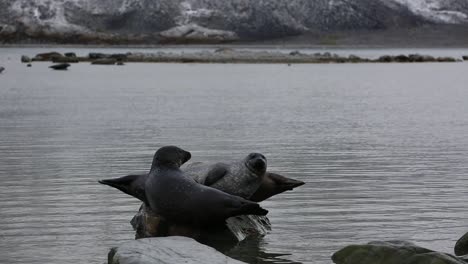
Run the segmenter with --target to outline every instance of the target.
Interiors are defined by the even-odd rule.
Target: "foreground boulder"
[[[401,241],[390,241],[386,242],[373,242],[363,245],[354,245],[348,246],[335,253],[332,257],[333,262],[337,264],[467,264],[463,260],[448,254],[437,252],[417,246],[412,243]]]
[[[149,238],[141,239],[128,242],[119,247],[111,249],[108,256],[108,264],[152,264],[156,263],[161,264],[188,263],[237,264],[245,263],[233,259],[226,256],[212,248],[199,243],[192,238],[172,236],[174,237]]]
[[[143,204],[140,208],[139,212],[132,218],[131,223],[136,232],[135,239],[153,237],[176,236],[183,236],[192,238],[209,245],[214,244],[220,241],[227,243],[237,244],[239,242],[250,236],[264,236],[271,229],[271,225],[267,217],[263,216],[259,216],[247,215],[234,217],[227,219],[225,225],[214,226],[209,228],[199,228],[172,223],[168,222],[155,213],[149,208]]]
[[[456,243],[454,250],[455,255],[460,256],[464,255],[468,255],[468,233],[467,233],[459,239]]]

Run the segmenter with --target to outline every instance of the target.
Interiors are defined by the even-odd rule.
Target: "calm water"
[[[386,64],[270,65],[128,64],[124,66],[93,66],[81,62],[65,72],[50,71],[48,63],[34,63],[32,69],[18,63],[20,54],[34,55],[39,50],[23,49],[0,49],[0,65],[7,67],[0,80],[0,263],[105,263],[108,248],[132,239],[134,234],[129,223],[140,202],[114,189],[96,183],[98,179],[121,176],[148,169],[154,152],[160,146],[174,144],[192,152],[193,161],[225,161],[255,151],[265,153],[271,170],[308,183],[293,192],[283,194],[263,203],[274,228],[264,239],[243,243],[228,254],[252,262],[257,258],[273,263],[329,263],[333,252],[350,243],[364,243],[374,240],[408,240],[432,249],[451,252],[456,240],[467,231],[468,206],[468,63],[444,64]],[[447,54],[457,53],[450,49]]]

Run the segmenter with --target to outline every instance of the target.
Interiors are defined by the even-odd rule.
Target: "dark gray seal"
[[[186,224],[198,226],[202,226],[221,223],[225,220],[230,217],[249,214],[256,215],[266,215],[268,211],[260,207],[257,203],[246,200],[240,197],[231,195],[218,190],[198,183],[184,172],[179,169],[181,165],[191,158],[191,153],[174,146],[167,146],[159,149],[154,156],[150,172],[147,176],[143,175],[132,175],[118,179],[122,183],[126,183],[127,188],[118,188],[146,202],[154,212],[168,220],[175,223]],[[144,195],[140,192],[144,178],[146,178],[144,185]],[[113,186],[109,183],[116,183],[104,180],[100,182]]]
[[[213,164],[195,163],[189,164],[183,168],[183,171],[191,176],[195,181],[204,185],[212,187],[227,193],[249,199],[255,192],[259,188],[264,176],[266,172],[267,162],[265,156],[259,153],[251,153],[242,160],[230,163],[217,163]]]
[[[57,64],[50,66],[48,67],[55,70],[67,70],[70,65],[69,63],[59,63],[61,64]]]

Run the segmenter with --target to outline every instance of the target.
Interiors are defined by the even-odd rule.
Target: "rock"
[[[24,63],[30,63],[32,61],[31,58],[25,55],[22,55],[21,58],[21,62]]]
[[[76,56],[77,58],[76,53],[72,52],[67,52],[69,53],[64,53],[64,56],[70,58],[76,58]]]
[[[67,70],[67,68],[71,65],[67,63],[60,63],[62,64],[58,64],[50,66],[49,68],[51,68],[55,70]]]
[[[116,64],[117,60],[112,58],[103,58],[101,59],[97,59],[92,61],[91,64],[96,65],[112,65]]]
[[[466,264],[463,260],[448,254],[437,252],[417,246],[412,243],[401,241],[390,241],[386,242],[373,242],[363,245],[352,245],[344,248],[335,253],[332,257],[333,262],[337,264]]]
[[[116,64],[120,66],[126,65],[123,63],[125,62],[120,61],[119,60]]]
[[[300,52],[296,50],[297,51],[292,51],[288,54],[291,56],[297,56],[302,54]]]
[[[112,58],[118,61],[123,61],[127,60],[127,54],[112,54],[111,53],[110,58]]]
[[[466,56],[462,56],[462,59],[466,61],[468,61],[468,55]]]
[[[395,56],[394,59],[395,62],[405,63],[406,62],[410,62],[410,58],[408,56],[404,55],[397,55],[399,56]]]
[[[376,60],[379,62],[393,62],[393,57],[391,56],[385,55],[380,57]]]
[[[235,50],[231,48],[223,47],[222,48],[218,48],[213,52],[218,53],[230,53],[235,52]]]
[[[255,216],[249,215],[234,217],[227,219],[225,225],[223,224],[209,228],[198,228],[171,223],[168,222],[156,214],[149,208],[143,204],[138,212],[131,221],[132,226],[136,232],[135,239],[151,237],[172,236],[184,236],[193,238],[206,244],[210,244],[211,241],[218,241],[222,240],[229,242],[236,243],[243,240],[249,236],[264,236],[272,228],[268,218],[263,216]]]
[[[352,55],[349,55],[348,60],[351,62],[360,62],[364,60],[358,56],[354,55],[350,54]]]
[[[36,55],[33,59],[33,60],[40,61],[51,61],[55,58],[59,58],[64,56],[60,53],[56,52],[49,52],[47,53],[41,53]]]
[[[52,57],[52,62],[57,63],[78,63],[79,61],[80,60],[76,57],[54,57],[53,59]]]
[[[127,242],[119,247],[111,249],[108,255],[108,264],[152,264],[156,263],[161,264],[186,263],[190,263],[194,264],[199,263],[228,264],[240,264],[244,263],[228,257],[208,246],[199,243],[191,238],[175,236],[173,237],[147,238]]]
[[[92,60],[99,59],[108,58],[111,56],[106,54],[100,53],[89,53],[88,58]]]
[[[238,38],[237,34],[231,31],[210,29],[194,24],[188,24],[186,25],[178,26],[159,33],[159,36],[163,39],[162,42],[189,43],[214,43],[231,42],[239,39]]]
[[[456,243],[454,250],[455,255],[460,256],[464,255],[468,255],[468,233],[467,233],[459,239]]]
[[[33,64],[29,63],[28,62],[27,67],[32,67],[32,65]]]
[[[458,61],[454,58],[450,57],[439,57],[435,60],[437,60],[437,62],[456,62]]]

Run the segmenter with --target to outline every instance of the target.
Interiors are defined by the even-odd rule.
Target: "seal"
[[[286,177],[272,172],[265,172],[259,183],[251,174],[252,172],[239,164],[230,166],[229,164],[222,163],[208,164],[200,162],[196,162],[181,168],[185,172],[197,182],[206,185],[213,187],[234,195],[235,193],[239,196],[255,202],[260,202],[276,195],[306,184],[304,182]],[[111,186],[142,201],[149,206],[145,193],[145,183],[148,177],[148,173],[140,173],[113,179],[100,180],[99,183]],[[255,165],[256,157],[249,159],[250,154],[244,160],[252,160]],[[246,190],[238,189],[234,186],[241,186],[238,188],[246,188]],[[250,188],[254,186],[258,186],[255,188]]]
[[[227,193],[248,199],[253,195],[260,186],[266,172],[267,162],[265,156],[259,153],[251,153],[242,160],[230,163],[217,163],[213,164],[195,163],[189,164],[183,168],[184,172],[192,176],[196,182],[212,187]]]
[[[180,169],[181,165],[190,159],[191,153],[175,146],[166,146],[159,149],[154,156],[152,165],[145,184],[145,192],[146,198],[151,209],[165,219],[171,222],[199,226],[204,226],[213,224],[222,223],[228,218],[234,216],[251,214],[254,215],[266,215],[268,211],[260,207],[257,203],[246,200],[240,197],[231,195],[211,187],[200,184]]]

